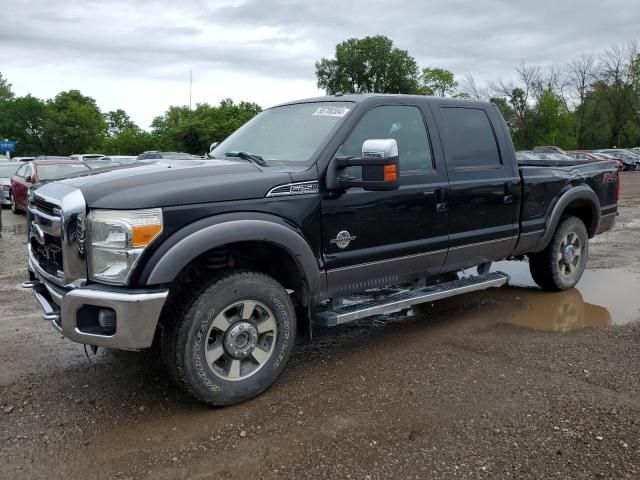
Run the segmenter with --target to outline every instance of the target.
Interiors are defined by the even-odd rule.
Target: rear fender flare
[[[594,191],[588,186],[583,185],[574,187],[562,194],[549,214],[545,233],[536,246],[533,252],[544,250],[550,242],[557,228],[563,213],[568,206],[575,201],[580,200],[586,201],[591,208],[593,217],[592,225],[586,227],[589,233],[589,237],[593,236],[597,230],[598,225],[600,221],[600,203],[598,198]]]

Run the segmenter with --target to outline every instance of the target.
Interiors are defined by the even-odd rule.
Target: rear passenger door
[[[449,106],[445,103],[432,107],[438,110],[440,134],[443,140],[445,156],[449,179],[448,205],[449,213],[449,251],[444,269],[460,269],[504,258],[512,252],[517,240],[520,179],[513,153],[506,147],[511,145],[505,123],[494,108],[472,107],[462,107],[459,103]],[[505,146],[505,152],[501,152],[500,145]]]

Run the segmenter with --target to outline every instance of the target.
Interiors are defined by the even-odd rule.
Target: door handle
[[[511,182],[505,182],[504,185],[504,190],[503,203],[505,204],[509,204],[513,203],[513,183]]]
[[[447,188],[435,188],[436,202],[436,212],[446,212],[448,207],[447,202]]]

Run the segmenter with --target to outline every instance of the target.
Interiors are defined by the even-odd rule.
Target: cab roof
[[[397,100],[415,101],[416,100],[425,101],[431,104],[441,105],[445,104],[450,106],[455,105],[471,107],[472,106],[480,106],[485,107],[488,105],[494,105],[489,102],[469,99],[463,99],[443,97],[437,97],[421,95],[393,94],[370,93],[356,94],[340,94],[307,98],[278,104],[270,108],[305,103],[330,102],[345,102],[362,103],[374,99],[391,98]]]

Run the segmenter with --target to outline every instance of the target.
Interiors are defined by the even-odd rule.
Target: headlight
[[[89,213],[89,221],[90,247],[88,260],[89,272],[89,278],[96,281],[114,284],[126,284],[131,272],[144,248],[150,244],[162,231],[162,209],[145,209],[124,211],[114,210],[94,210]]]

